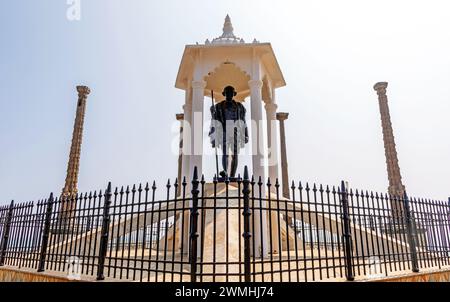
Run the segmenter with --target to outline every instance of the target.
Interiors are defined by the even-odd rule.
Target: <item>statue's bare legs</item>
[[[235,177],[237,169],[238,163],[238,150],[237,141],[235,140],[236,141],[232,144],[226,144],[224,141],[223,148],[222,163],[223,171],[220,173],[222,177],[229,176],[227,177],[233,178]],[[228,175],[228,168],[229,152],[231,149],[233,150],[231,156],[231,163],[230,172]]]

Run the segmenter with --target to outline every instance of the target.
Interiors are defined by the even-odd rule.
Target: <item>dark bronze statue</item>
[[[228,86],[223,89],[222,95],[227,99],[211,107],[212,118],[211,127],[209,134],[213,148],[221,148],[222,152],[222,163],[223,171],[219,172],[222,178],[228,177],[231,179],[235,178],[238,162],[238,155],[240,148],[244,148],[246,143],[248,143],[248,131],[245,119],[246,109],[241,103],[237,102],[233,99],[236,94],[234,87]],[[228,171],[228,161],[231,153],[231,167]]]

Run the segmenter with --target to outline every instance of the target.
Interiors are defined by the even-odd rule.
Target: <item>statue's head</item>
[[[222,95],[226,97],[227,100],[232,100],[235,95],[236,97],[237,93],[234,87],[230,86],[226,86],[223,91],[222,94]]]

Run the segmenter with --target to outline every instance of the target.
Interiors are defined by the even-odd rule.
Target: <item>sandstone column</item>
[[[278,141],[276,125],[276,114],[277,104],[270,102],[266,102],[265,105],[267,124],[267,133],[268,155],[268,166],[269,176],[272,183],[275,183],[276,179],[278,179],[278,169],[279,165],[278,158]]]
[[[192,174],[194,170],[194,167],[197,167],[199,177],[201,177],[203,173],[202,167],[203,149],[203,118],[204,96],[204,90],[206,86],[206,81],[192,81],[192,91],[191,134],[190,138],[191,142],[190,167],[190,173]],[[192,175],[189,175],[188,179],[192,179]]]
[[[285,129],[284,122],[288,117],[289,113],[278,112],[276,115],[277,120],[280,122],[280,135],[281,155],[281,159],[282,179],[282,183],[283,197],[287,198],[288,200],[290,197],[290,192],[288,172],[288,167],[286,147],[285,133]]]
[[[383,135],[385,152],[388,176],[389,184],[388,190],[389,194],[395,197],[403,197],[405,192],[405,186],[403,185],[399,166],[396,148],[391,121],[386,93],[386,89],[389,84],[386,82],[379,82],[374,85],[374,89],[377,91],[381,118]],[[391,205],[393,217],[401,217],[403,207],[400,201],[399,201],[394,204],[391,201]]]
[[[87,97],[91,90],[86,86],[77,86],[78,98],[76,114],[72,137],[71,147],[70,152],[65,183],[62,193],[63,204],[62,211],[70,211],[75,209],[76,205],[76,201],[72,199],[76,197],[78,190],[77,183],[78,185],[78,179],[80,159],[83,130],[83,128]]]
[[[191,145],[191,136],[192,114],[192,89],[190,88],[185,91],[185,103],[183,106],[184,117],[183,126],[183,143],[182,158],[183,156],[182,163],[182,177],[185,177],[188,183],[186,190],[189,186],[189,181],[192,176],[190,172],[190,167]]]
[[[277,105],[272,100],[265,103],[266,116],[267,122],[267,135],[268,155],[267,153],[268,161],[268,167],[269,177],[272,184],[271,188],[273,193],[277,192],[276,191],[275,183],[278,178],[278,150],[276,124],[276,113]],[[279,230],[278,217],[279,213],[273,211],[271,212],[272,230],[272,239],[273,253],[279,253],[279,243],[278,228]],[[272,192],[266,192],[269,194]]]
[[[182,178],[183,150],[183,134],[184,114],[182,113],[178,114],[176,114],[176,118],[180,123],[179,145],[178,169],[178,175],[177,173],[178,181],[177,196],[180,196],[181,192],[182,184]]]
[[[250,88],[250,98],[252,126],[251,130],[252,142],[252,156],[253,174],[255,178],[262,177],[262,181],[266,181],[265,177],[264,168],[264,158],[263,141],[264,139],[262,125],[262,121],[263,117],[262,112],[262,92],[261,90],[263,83],[261,80],[250,80],[248,84]]]
[[[263,82],[258,79],[249,80],[250,94],[251,117],[252,121],[251,129],[252,147],[252,162],[253,174],[256,181],[261,177],[262,182],[265,184],[264,158],[263,141],[264,139],[262,123],[262,90]],[[255,237],[255,252],[263,257],[267,257],[269,252],[268,242],[268,213],[266,210],[260,211],[256,210],[254,214],[256,218],[255,221],[255,228],[252,232]],[[265,190],[266,186],[264,184],[261,188],[261,198],[266,198]],[[267,205],[264,199],[259,206],[264,209]],[[261,242],[261,236],[262,235],[263,239]]]

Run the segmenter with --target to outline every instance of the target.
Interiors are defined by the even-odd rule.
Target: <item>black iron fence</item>
[[[450,206],[448,202],[411,198],[405,195],[400,197],[346,188],[343,182],[338,186],[327,186],[292,183],[290,200],[280,196],[280,183],[250,178],[246,168],[243,178],[235,182],[206,181],[195,174],[190,182],[184,181],[165,184],[165,198],[156,200],[156,183],[115,188],[108,184],[107,189],[65,198],[51,197],[35,202],[8,205],[0,207],[0,265],[47,271],[65,272],[72,278],[116,279],[157,282],[180,281],[285,281],[350,280],[392,275],[401,272],[417,272],[425,269],[450,267]]]

